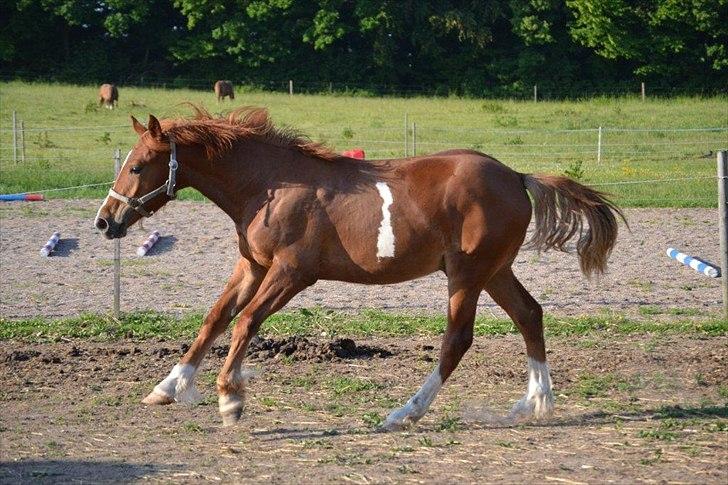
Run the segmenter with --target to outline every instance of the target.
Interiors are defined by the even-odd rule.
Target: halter
[[[175,199],[176,174],[178,167],[178,162],[176,156],[176,146],[174,141],[170,140],[170,150],[169,173],[168,178],[163,185],[141,197],[128,197],[117,192],[111,187],[108,195],[128,205],[143,217],[150,217],[154,214],[144,209],[143,205],[164,192],[171,199]]]

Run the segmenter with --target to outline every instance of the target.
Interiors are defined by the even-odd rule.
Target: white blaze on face
[[[108,194],[100,206],[97,212],[97,214],[95,220],[97,220],[100,216],[101,211],[106,205],[109,199],[109,198]],[[120,169],[120,173],[123,170],[126,164],[130,158],[133,151],[133,149],[131,149],[128,153],[124,160],[124,161]]]
[[[128,153],[121,167],[120,171],[123,170],[123,169],[128,161],[133,151],[133,149],[131,149]]]
[[[382,218],[378,232],[377,249],[377,258],[394,257],[395,247],[395,238],[392,227],[390,207],[393,203],[393,195],[388,185],[383,182],[377,182],[376,187],[382,200]]]
[[[102,210],[108,202],[109,196],[107,195],[100,206],[97,212],[94,222],[99,219],[100,215],[100,214]]]

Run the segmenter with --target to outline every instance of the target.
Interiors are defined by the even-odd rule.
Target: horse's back
[[[468,252],[491,245],[495,242],[515,247],[520,247],[531,217],[531,205],[526,192],[521,174],[488,155],[474,150],[458,149],[433,154],[429,156],[407,159],[399,171],[409,186],[408,192],[420,200],[418,204],[429,209],[432,219],[439,222],[444,233],[449,234],[449,247]]]

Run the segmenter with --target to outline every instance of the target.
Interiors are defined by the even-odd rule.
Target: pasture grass
[[[211,91],[120,87],[120,105],[113,111],[95,106],[97,87],[13,81],[0,84],[0,194],[109,182],[113,177],[112,150],[121,147],[122,158],[137,138],[129,123],[130,113],[145,121],[149,112],[161,118],[189,115],[189,108],[180,104],[187,101],[204,106],[214,113],[223,113],[242,105],[267,106],[277,124],[292,126],[339,151],[354,147],[364,147],[369,158],[387,158],[404,156],[406,114],[408,126],[408,152],[412,154],[412,124],[416,123],[418,155],[451,148],[473,148],[490,154],[522,173],[541,171],[567,174],[612,193],[619,204],[626,206],[683,207],[710,207],[718,205],[714,151],[728,147],[728,96],[640,99],[636,96],[602,97],[577,101],[543,101],[465,99],[453,97],[376,98],[333,95],[295,95],[239,89],[235,103],[217,103]],[[13,163],[11,119],[14,110],[25,123],[26,162]],[[49,197],[102,198],[108,189],[103,187],[48,193]],[[661,130],[719,128],[723,131],[619,131],[615,129]],[[598,126],[603,126],[601,161],[597,161]],[[180,198],[203,199],[196,191],[184,190]],[[695,178],[657,183],[642,181]]]
[[[124,338],[145,339],[155,338],[178,339],[190,339],[197,335],[204,314],[193,312],[177,316],[149,311],[124,314],[118,320],[108,315],[88,314],[68,318],[48,319],[40,317],[29,319],[16,319],[0,318],[0,340],[53,341],[65,338],[112,340]],[[386,336],[441,335],[446,327],[446,317],[438,315],[393,314],[377,310],[365,310],[355,314],[342,313],[315,308],[296,310],[275,314],[267,319],[259,332],[264,336],[310,335],[315,336]],[[558,317],[547,315],[544,319],[546,336],[583,336],[605,334],[655,334],[659,335],[680,334],[703,336],[722,336],[728,334],[728,321],[718,316],[703,316],[698,319],[678,317],[667,320],[643,319],[615,313],[604,313],[588,316]],[[518,332],[510,320],[479,316],[475,324],[475,334],[479,336],[500,336]]]

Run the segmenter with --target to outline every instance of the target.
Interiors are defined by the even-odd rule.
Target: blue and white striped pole
[[[681,263],[692,268],[700,273],[713,278],[717,278],[721,276],[720,269],[701,261],[681,252],[674,248],[667,248],[666,253],[669,257],[680,262]]]

